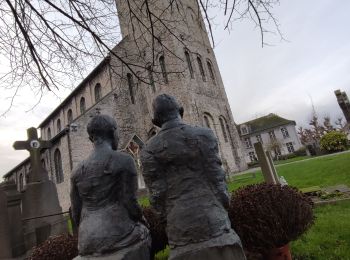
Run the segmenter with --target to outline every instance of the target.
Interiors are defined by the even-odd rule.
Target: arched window
[[[67,113],[67,118],[68,124],[71,124],[73,120],[73,114],[71,109],[69,109]]]
[[[80,102],[80,113],[83,114],[85,113],[86,107],[85,102],[85,98],[83,97],[81,97]]]
[[[216,84],[215,76],[211,62],[208,60],[207,61],[207,65],[209,72],[211,78],[214,84]]]
[[[150,83],[151,87],[152,87],[152,91],[155,92],[155,85],[153,75],[152,67],[150,64],[148,67],[147,65],[147,70]]]
[[[205,125],[206,127],[211,128],[210,122],[208,116],[206,115],[204,115],[204,119]]]
[[[61,132],[61,120],[59,119],[57,119],[57,133]]]
[[[164,56],[160,56],[159,61],[161,68],[162,73],[164,82],[166,84],[168,84],[168,80],[167,73],[166,69]]]
[[[228,142],[228,139],[226,129],[225,130],[226,125],[225,121],[221,116],[219,119],[222,132],[225,142]]]
[[[203,81],[206,81],[206,78],[202,62],[200,57],[198,55],[197,60],[197,61],[200,73],[202,77]]]
[[[24,178],[22,172],[19,177],[19,190],[22,191],[24,186]]]
[[[128,83],[130,96],[132,104],[135,104],[134,90],[135,86],[132,74],[130,73],[128,73],[127,76]]]
[[[51,131],[50,127],[48,127],[47,132],[47,139],[50,140],[51,138]]]
[[[191,78],[194,78],[194,73],[191,60],[189,52],[186,50],[185,53],[185,55],[187,63]]]
[[[55,151],[54,156],[55,170],[56,178],[56,182],[59,183],[63,182],[64,180],[63,170],[62,166],[62,162],[60,150],[57,148]]]
[[[98,82],[95,86],[94,92],[95,96],[95,102],[97,102],[101,99],[102,95],[101,88],[101,84],[99,83]]]
[[[41,159],[41,162],[42,168],[46,169],[46,166],[45,159]]]

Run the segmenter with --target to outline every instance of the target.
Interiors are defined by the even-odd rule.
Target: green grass
[[[291,250],[294,260],[345,260],[350,259],[350,222],[349,218],[350,214],[350,201],[343,201],[336,204],[322,206],[315,209],[315,214],[317,218],[311,229],[298,240],[291,243]]]
[[[316,219],[315,223],[309,231],[298,240],[291,243],[291,250],[294,260],[350,260],[350,201],[343,201],[336,204],[319,206],[315,210]],[[327,157],[322,157],[311,160],[300,161],[290,164],[277,166],[277,171],[280,176],[284,176],[290,185],[300,188],[306,188],[314,186],[324,187],[342,184],[350,186],[350,153],[345,153]],[[256,174],[256,178],[252,178],[252,172],[236,177],[234,181],[228,183],[228,188],[230,192],[242,186],[263,181],[263,176],[259,170]],[[157,254],[156,260],[166,260],[169,253],[169,248]],[[143,205],[148,206],[149,202],[147,197],[143,197],[138,201]]]
[[[275,166],[276,165],[280,165],[292,162],[294,162],[307,159],[312,158],[311,156],[299,156],[297,157],[285,160],[274,161]]]
[[[312,186],[317,186],[324,187],[342,184],[350,185],[350,153],[346,153],[342,154],[339,154],[327,157],[321,157],[311,160],[299,161],[292,164],[282,165],[276,168],[279,176],[284,176],[289,185],[300,188],[304,188]],[[238,179],[227,184],[230,192],[242,186],[250,184],[262,182],[263,178],[261,171],[256,171],[256,178],[245,178],[252,175],[250,172],[236,178]]]

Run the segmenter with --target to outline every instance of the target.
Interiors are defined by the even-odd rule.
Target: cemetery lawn
[[[316,207],[314,212],[316,217],[315,223],[308,232],[299,239],[291,243],[291,251],[294,260],[338,260],[343,260],[350,259],[350,223],[349,219],[350,213],[350,201],[342,201],[335,204]]]
[[[350,153],[343,153],[341,154],[336,154],[325,157],[320,157],[310,160],[298,161],[291,164],[281,165],[276,168],[279,176],[284,176],[289,185],[299,188],[304,188],[314,186],[324,187],[337,185],[340,184],[344,184],[350,187]],[[263,182],[263,177],[260,170],[256,172],[256,178],[251,177],[253,173],[248,173],[234,178],[234,180],[228,183],[228,188],[230,192],[234,191],[240,187],[251,184]]]

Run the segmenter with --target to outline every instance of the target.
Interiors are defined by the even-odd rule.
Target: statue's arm
[[[138,203],[136,195],[138,187],[137,180],[137,172],[134,161],[130,156],[127,160],[128,160],[127,167],[127,171],[125,175],[124,176],[124,185],[125,189],[123,195],[124,193],[124,204],[125,206],[128,210],[130,217],[135,221],[141,221],[142,219],[142,212],[141,208]]]
[[[211,186],[214,191],[214,193],[217,198],[222,204],[225,208],[229,208],[229,197],[225,177],[225,173],[222,167],[221,158],[220,160],[217,140],[215,136],[212,131],[208,132],[205,139],[203,139],[201,144],[202,146],[202,154],[204,158],[204,171],[206,175],[208,180],[211,182]]]
[[[82,201],[78,191],[78,189],[76,185],[75,176],[81,171],[81,167],[79,165],[78,168],[74,170],[71,179],[71,187],[70,191],[71,207],[72,216],[74,223],[78,226],[79,226],[81,213],[82,207]]]
[[[165,208],[166,193],[167,187],[166,181],[160,165],[156,160],[154,155],[146,149],[144,149],[141,154],[142,170],[143,175],[145,182],[150,194],[150,203],[155,210],[163,217],[166,215]]]

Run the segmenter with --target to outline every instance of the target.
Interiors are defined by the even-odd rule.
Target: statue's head
[[[107,115],[95,115],[90,121],[87,126],[87,131],[89,135],[89,139],[95,144],[105,141],[111,143],[112,147],[113,150],[117,150],[118,143],[119,139],[117,131],[117,124],[115,120],[111,117]]]
[[[162,94],[158,96],[157,96],[153,102],[153,111],[154,115],[152,120],[153,124],[159,127],[160,127],[165,123],[171,120],[178,118],[182,118],[183,116],[184,109],[178,103],[176,99],[172,96],[166,94]]]

